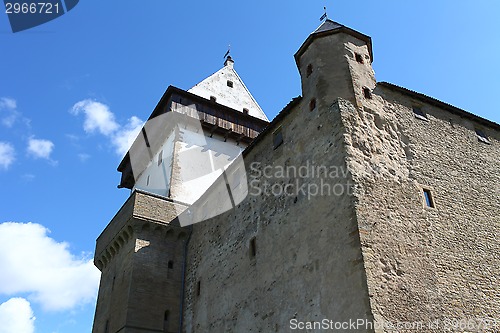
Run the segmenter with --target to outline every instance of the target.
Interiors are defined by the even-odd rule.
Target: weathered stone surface
[[[181,208],[177,204],[160,197],[142,192],[135,191],[113,219],[97,241],[95,262],[102,272],[93,330],[94,333],[106,332],[177,332],[180,324],[180,314],[185,247],[188,231],[172,222]]]
[[[320,331],[319,329],[293,330],[293,323],[333,321],[334,331],[385,332],[498,332],[500,328],[500,220],[499,125],[432,99],[385,84],[376,84],[369,56],[371,47],[353,33],[323,34],[302,49],[298,63],[302,79],[303,97],[290,104],[251,145],[244,153],[250,192],[246,199],[232,210],[186,229],[178,227],[174,219],[180,207],[162,198],[135,192],[98,239],[95,264],[103,271],[93,333],[104,332],[107,320],[109,332],[198,332],[261,332]],[[434,207],[427,207],[423,190],[431,191]],[[477,128],[489,136],[489,145],[477,139]],[[415,117],[413,106],[420,107],[427,119]],[[343,324],[363,320],[355,329]],[[200,200],[221,189],[212,187]],[[164,327],[164,313],[169,313],[169,327]],[[284,141],[275,140],[280,130]],[[365,96],[365,87],[372,93]]]

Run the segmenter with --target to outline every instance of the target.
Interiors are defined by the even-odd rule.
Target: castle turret
[[[320,106],[329,107],[334,101],[338,97],[351,101],[354,105],[361,106],[366,98],[370,98],[371,92],[374,88],[376,83],[374,72],[371,65],[373,59],[371,38],[368,36],[328,19],[326,19],[304,42],[295,55],[295,59],[301,76],[302,90],[302,95],[310,104],[312,110],[316,105]]]
[[[178,215],[185,210],[206,191],[229,164],[241,158],[241,152],[268,124],[267,118],[233,68],[234,61],[227,56],[224,67],[187,91],[170,86],[161,99],[118,168],[122,175],[119,187],[131,189],[131,195],[97,240],[94,263],[102,272],[93,329],[93,333],[178,332],[182,324],[182,315],[186,245],[190,233],[189,229],[182,227]],[[240,203],[233,200],[232,204]]]

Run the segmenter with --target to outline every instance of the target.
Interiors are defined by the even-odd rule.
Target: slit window
[[[364,86],[363,91],[364,96],[366,99],[370,99],[372,98],[372,94],[369,88],[365,87]]]
[[[312,73],[313,71],[312,64],[310,64],[307,66],[306,73],[306,77],[309,77]]]
[[[355,58],[358,63],[363,64],[364,62],[362,55],[358,53],[355,53]]]
[[[171,260],[169,261],[168,262],[168,269],[173,269],[173,261]]]
[[[413,109],[414,116],[418,119],[428,121],[427,115],[423,112],[421,107],[417,106],[413,106],[412,111]]]
[[[254,236],[250,241],[250,254],[251,258],[255,258],[256,256],[256,239]]]
[[[475,129],[475,132],[479,141],[485,143],[490,144],[490,141],[487,136],[483,131],[479,129]]]
[[[316,108],[316,99],[314,98],[310,100],[309,106],[309,110],[312,111]]]
[[[275,149],[279,147],[283,142],[282,128],[280,126],[278,129],[274,131],[273,136],[273,149]]]
[[[169,329],[169,311],[167,311],[169,310],[165,311],[164,316],[163,333],[168,333]]]
[[[161,150],[158,156],[158,166],[160,166],[162,162],[163,158],[163,150]]]
[[[229,80],[227,80],[227,85],[228,87],[233,88],[233,82]]]
[[[435,208],[435,205],[431,191],[428,189],[423,189],[423,194],[426,207]]]
[[[200,296],[201,292],[201,283],[200,279],[197,283],[197,286],[196,290],[197,296]]]

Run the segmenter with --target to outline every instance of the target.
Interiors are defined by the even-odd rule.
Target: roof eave
[[[335,29],[324,31],[312,33],[304,42],[294,56],[297,66],[301,67],[300,66],[300,57],[314,40],[318,38],[339,33],[345,33],[350,35],[363,41],[367,44],[370,57],[370,62],[373,62],[373,57],[372,42],[371,37],[352,29],[344,26]]]
[[[462,117],[464,117],[474,121],[478,123],[492,128],[496,130],[500,130],[500,124],[498,124],[485,118],[481,117],[452,105],[434,98],[418,92],[397,85],[387,82],[378,82],[377,85],[378,86],[384,87],[400,93],[428,104],[432,105],[450,112]]]

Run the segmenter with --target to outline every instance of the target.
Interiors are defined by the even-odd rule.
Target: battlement
[[[95,265],[102,271],[113,259],[125,245],[129,241],[134,242],[140,231],[146,226],[161,229],[161,232],[174,238],[186,238],[186,231],[181,228],[175,219],[178,214],[184,210],[186,206],[180,203],[176,203],[169,199],[139,190],[135,190],[123,205],[97,239],[94,260]]]

